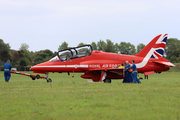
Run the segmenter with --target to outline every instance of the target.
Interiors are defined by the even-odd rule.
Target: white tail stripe
[[[158,40],[157,40],[156,44],[166,43],[165,44],[167,43],[163,42],[162,41],[166,36],[167,38],[167,34],[165,37],[164,35],[166,34],[162,34]]]
[[[141,68],[145,66],[149,60],[153,53],[155,49],[153,48],[151,48],[151,49],[145,57],[141,63],[137,63],[136,66],[137,68]]]

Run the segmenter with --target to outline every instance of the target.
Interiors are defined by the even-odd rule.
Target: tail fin
[[[161,34],[157,36],[147,45],[137,54],[135,55],[137,56],[146,57],[147,59],[152,58],[158,59],[159,58],[163,56],[165,47],[168,34]]]

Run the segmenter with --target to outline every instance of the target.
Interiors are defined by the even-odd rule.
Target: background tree
[[[92,42],[91,45],[93,50],[98,50],[97,47],[96,43],[94,42]]]
[[[20,47],[18,52],[20,57],[20,61],[19,65],[26,65],[23,63],[27,63],[25,64],[31,66],[32,65],[31,52],[27,49],[29,49],[29,45],[25,43],[22,43]]]
[[[52,51],[51,51],[47,49],[46,50],[42,50],[34,53],[32,56],[32,62],[33,64],[37,64],[48,61],[49,60],[53,57],[55,56]],[[57,56],[57,53],[56,54]]]
[[[24,52],[28,51],[29,47],[29,45],[25,43],[22,43],[19,49],[21,51],[26,51]]]
[[[116,51],[116,53],[120,53],[119,47],[118,43],[115,43],[114,47]]]
[[[65,49],[68,49],[68,43],[64,41],[60,46],[59,45],[58,51]]]
[[[176,63],[177,61],[177,57],[174,55],[172,55],[170,59],[170,60],[172,63]]]
[[[105,42],[101,40],[97,43],[98,52],[99,51],[106,51],[106,42]]]
[[[8,59],[11,60],[11,56],[9,51],[7,50],[1,50],[0,53],[0,59],[5,63]]]
[[[32,63],[29,61],[30,60],[24,57],[20,59],[19,65],[22,66],[27,66]]]
[[[146,46],[142,43],[141,43],[137,45],[137,53],[138,53]]]
[[[20,59],[20,57],[18,51],[14,51],[12,54],[12,59],[14,66],[16,63],[17,65]]]
[[[0,51],[3,50],[5,50],[10,51],[10,47],[9,43],[4,43],[4,42],[1,38],[0,40]]]
[[[180,40],[179,40],[175,38],[169,38],[168,40],[167,38],[165,50],[165,54],[166,58],[170,60],[171,56],[174,55],[175,50],[177,54],[177,52],[180,46]],[[179,57],[177,55],[174,56]]]
[[[4,63],[8,60],[6,59],[10,59],[11,61],[11,56],[10,47],[8,43],[4,43],[4,42],[1,38],[0,41],[0,58]]]
[[[79,43],[77,47],[85,45],[87,44],[85,44],[81,42],[82,43]]]
[[[106,42],[106,51],[108,52],[117,53],[117,51],[114,44],[111,40],[107,39]]]
[[[53,53],[53,52],[48,49],[44,50],[43,52],[47,54],[47,56],[52,57]]]
[[[134,55],[136,52],[135,46],[132,44],[128,42],[129,43],[123,42],[122,41],[119,45],[119,50],[121,54]]]
[[[19,50],[18,53],[20,58],[24,57],[24,51],[23,50]]]

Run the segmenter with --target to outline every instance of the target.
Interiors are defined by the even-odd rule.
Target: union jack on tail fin
[[[147,45],[137,54],[134,56],[143,57],[144,57],[143,61],[140,63],[138,63],[136,64],[137,68],[141,68],[145,66],[148,62],[150,58],[154,58],[158,60],[163,59],[164,59],[163,56],[164,52],[167,39],[167,36],[169,35],[165,34],[161,34],[157,36]],[[169,66],[175,66],[171,63],[170,65],[170,62],[166,63],[163,61],[160,62],[159,60],[158,63],[165,64]],[[157,62],[156,60],[155,62]]]
[[[153,58],[157,59],[163,56],[164,52],[167,39],[168,35],[166,34],[161,34],[157,36],[147,45],[137,54],[135,55],[137,56],[146,57],[146,59]]]

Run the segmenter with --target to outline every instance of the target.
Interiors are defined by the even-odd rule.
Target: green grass
[[[180,63],[172,63],[176,66],[174,67],[170,67],[170,70],[168,71],[175,72],[180,72]]]
[[[46,83],[46,80],[41,79],[33,81],[26,76],[17,75],[13,73],[9,83],[6,83],[4,80],[3,72],[0,72],[0,120],[15,119],[33,120],[37,119],[50,120],[56,120],[63,119],[72,120],[76,119],[85,120],[92,120],[107,119],[118,120],[122,119],[131,120],[168,120],[172,119],[173,120],[180,119],[180,72],[166,72],[159,74],[150,75],[148,80],[141,80],[142,84],[123,84],[121,80],[113,80],[111,84],[97,83],[88,83],[87,80],[80,78],[80,74],[74,74],[74,79],[66,74],[50,73],[49,77],[54,81],[51,83]],[[142,73],[139,75],[143,77]]]

